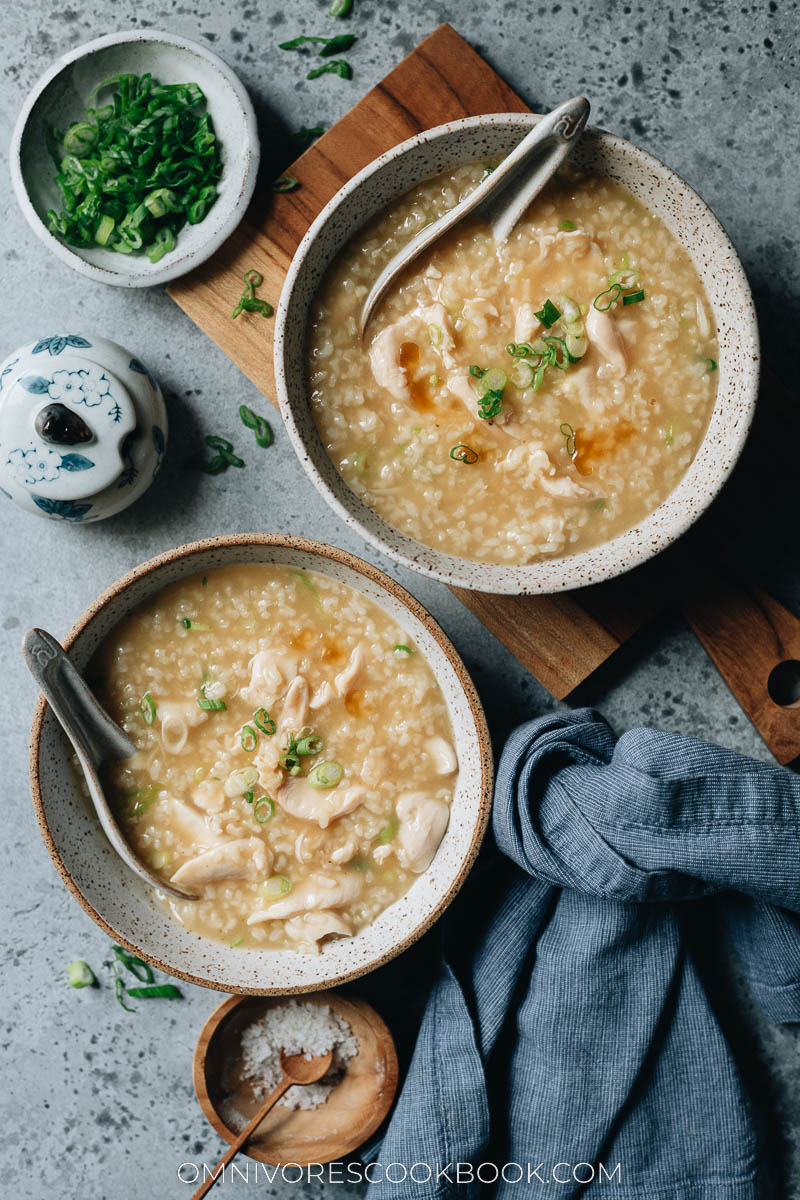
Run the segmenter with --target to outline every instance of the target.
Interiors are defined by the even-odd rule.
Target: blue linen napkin
[[[369,1197],[442,1197],[615,1196],[623,1200],[752,1200],[757,1194],[757,1148],[743,1082],[707,992],[709,911],[713,905],[765,1015],[777,1022],[800,1021],[800,783],[794,774],[688,738],[640,727],[618,739],[603,718],[590,710],[551,714],[514,730],[499,763],[493,818],[494,835],[500,852],[479,865],[442,925],[442,957],[402,1093],[380,1146],[370,1156],[382,1165]]]

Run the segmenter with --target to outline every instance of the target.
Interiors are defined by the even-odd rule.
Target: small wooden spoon
[[[326,1074],[331,1065],[333,1052],[310,1058],[302,1054],[288,1056],[281,1050],[280,1061],[283,1074],[280,1081],[250,1122],[231,1145],[214,1170],[192,1196],[190,1200],[201,1200],[208,1192],[220,1176],[224,1174],[224,1170],[255,1132],[262,1121],[288,1089],[294,1085],[307,1085],[318,1081]]]

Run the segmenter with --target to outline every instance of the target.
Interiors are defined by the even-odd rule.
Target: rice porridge
[[[324,575],[270,564],[224,567],[173,584],[138,607],[107,636],[88,669],[98,698],[138,746],[135,757],[105,767],[108,796],[134,849],[151,868],[201,900],[193,902],[160,897],[177,921],[203,936],[242,946],[317,952],[325,939],[355,934],[403,894],[432,861],[447,825],[457,772],[453,734],[444,697],[426,659],[389,615],[361,593]]]
[[[705,433],[717,390],[717,341],[710,307],[690,256],[655,215],[616,182],[567,169],[541,193],[505,244],[496,245],[487,224],[465,221],[412,264],[377,310],[361,346],[357,328],[364,299],[383,266],[415,233],[465,196],[492,167],[472,163],[429,180],[397,200],[362,229],[328,270],[311,308],[307,354],[308,391],[317,428],[331,459],[350,488],[396,528],[435,549],[472,560],[516,564],[583,551],[633,527],[661,503],[686,472]]]

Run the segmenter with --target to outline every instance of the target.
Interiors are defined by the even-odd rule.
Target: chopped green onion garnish
[[[160,793],[166,790],[165,784],[158,782],[154,782],[141,789],[130,793],[125,797],[129,802],[128,816],[132,818],[137,817],[148,810],[157,799]]]
[[[593,301],[593,305],[597,311],[604,312],[609,310],[622,293],[622,289],[619,283],[614,283],[605,291],[596,296]]]
[[[443,332],[441,327],[437,324],[432,323],[428,325],[428,333],[429,339],[432,345],[437,346],[441,344],[443,337]]]
[[[667,446],[671,446],[674,440],[673,433],[673,427],[674,426],[670,425],[665,439],[665,443]]]
[[[553,324],[560,318],[561,314],[560,310],[556,307],[550,299],[546,299],[541,310],[535,312],[536,317],[546,329],[550,329]]]
[[[511,383],[520,390],[524,390],[534,385],[535,375],[534,366],[529,362],[522,360],[516,362],[511,372]]]
[[[565,447],[566,451],[571,458],[574,458],[576,454],[576,436],[574,428],[568,423],[565,422],[560,425],[560,431],[565,440]]]
[[[322,789],[332,788],[340,782],[344,773],[342,768],[337,762],[325,762],[320,764],[316,764],[309,773],[307,777],[309,785],[315,788]]]
[[[250,724],[245,724],[242,729],[240,738],[242,749],[249,753],[254,751],[258,743],[258,737],[254,728]]]
[[[574,223],[570,219],[565,219],[560,222],[559,228],[565,231],[574,231],[576,227]]]
[[[469,366],[468,370],[470,375],[475,378],[481,378],[485,373],[485,369],[474,364]]]
[[[77,960],[67,965],[67,972],[69,985],[73,988],[79,989],[96,984],[96,978],[90,966],[84,960]]]
[[[705,360],[708,365],[708,373],[712,373],[718,369],[718,365],[716,361],[712,358],[708,358]]]
[[[624,296],[623,297],[623,306],[631,305],[639,302],[645,300],[645,293],[643,289],[639,289]]]
[[[202,632],[208,632],[212,630],[211,626],[207,624],[194,621],[188,618],[184,618],[180,621],[184,628]]]
[[[257,800],[254,805],[253,814],[254,820],[260,824],[265,823],[270,820],[274,813],[274,802],[271,797],[264,795]]]
[[[353,458],[353,466],[357,475],[362,476],[364,475],[367,469],[367,451],[364,449],[357,451]]]
[[[292,889],[292,884],[290,880],[284,876],[277,875],[268,878],[260,884],[260,889],[265,895],[275,897],[287,894]]]
[[[207,697],[205,690],[207,685],[207,679],[201,683],[200,690],[197,702],[199,707],[205,711],[225,711],[227,706],[223,699],[214,699]]]
[[[254,791],[247,791],[243,793],[243,798],[247,804],[254,804]]]
[[[395,644],[393,647],[393,651],[397,654],[402,654],[408,656],[412,655],[414,652],[413,648],[405,644]]]
[[[65,133],[46,127],[46,142],[57,168],[56,182],[62,198],[62,211],[48,210],[48,228],[69,244],[85,248],[97,244],[120,253],[146,252],[154,264],[176,246],[176,236],[186,223],[200,222],[217,197],[217,184],[223,170],[221,153],[210,115],[202,110],[206,98],[196,82],[161,85],[149,75],[120,74],[101,83],[88,99],[91,104],[97,92],[111,90],[108,104],[88,109],[87,119],[73,124]]]
[[[279,764],[289,775],[296,776],[301,773],[301,766],[299,757],[297,753],[296,739],[291,732],[288,736],[288,745],[279,758]]]
[[[248,766],[233,771],[229,776],[226,785],[226,795],[230,790],[230,794],[243,796],[244,797],[250,794],[250,790],[258,781],[258,770],[254,767]]]
[[[288,176],[281,176],[274,181],[272,185],[272,191],[276,193],[287,193],[297,189],[300,185],[296,178]]]
[[[345,79],[350,79],[352,76],[352,69],[349,63],[343,59],[329,59],[325,64],[313,69],[307,73],[306,79],[312,80],[328,73],[333,74]]]
[[[305,756],[315,755],[321,753],[324,747],[324,740],[318,735],[311,733],[297,740],[295,749],[298,755]]]
[[[266,734],[270,736],[274,735],[277,727],[276,722],[272,719],[264,708],[260,708],[254,715],[253,719],[256,727]]]
[[[466,444],[460,443],[450,448],[449,457],[454,460],[468,465],[472,465],[478,461],[479,456],[477,452]]]
[[[324,608],[324,604],[320,595],[316,587],[304,571],[297,569],[290,572],[299,582],[309,590],[314,597],[321,608]]]
[[[235,948],[241,945],[244,942],[246,934],[245,936],[244,934],[237,939],[229,944],[229,948]]]
[[[156,706],[151,693],[149,691],[144,694],[140,703],[140,708],[145,725],[151,726],[154,722],[157,714]]]
[[[478,409],[478,415],[485,420],[491,420],[499,414],[502,409],[503,397],[502,390],[487,390],[479,400]]]
[[[397,831],[397,822],[396,817],[392,815],[385,826],[381,829],[377,836],[378,843],[386,844],[392,841]]]

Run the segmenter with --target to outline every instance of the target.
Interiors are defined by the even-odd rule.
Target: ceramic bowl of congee
[[[496,246],[488,225],[465,221],[412,264],[380,305],[361,342],[358,322],[364,298],[386,262],[424,226],[490,179],[491,171],[539,119],[531,114],[497,114],[454,121],[417,135],[379,157],[345,185],[321,212],[302,241],[289,270],[276,316],[275,363],[280,403],[291,440],[310,478],[338,515],[376,547],[413,570],[468,589],[511,594],[552,592],[589,585],[624,572],[657,554],[685,531],[716,496],[737,461],[748,431],[757,394],[759,353],[755,313],[745,273],[725,231],[700,197],[669,168],[636,146],[600,129],[588,127],[567,163],[533,204],[505,243]]]
[[[31,774],[35,810],[44,841],[64,882],[88,914],[115,940],[166,972],[198,984],[234,993],[283,994],[335,986],[373,969],[407,948],[437,919],[461,886],[476,856],[487,824],[492,790],[491,749],[480,701],[461,661],[439,626],[404,589],[372,566],[342,550],[297,538],[254,534],[219,537],[183,546],[142,564],[111,586],[76,622],[63,644],[97,696],[138,747],[135,756],[103,767],[103,785],[119,825],[138,856],[158,875],[195,899],[180,900],[141,881],[115,854],[99,826],[59,724],[41,697],[36,708],[31,743]]]

